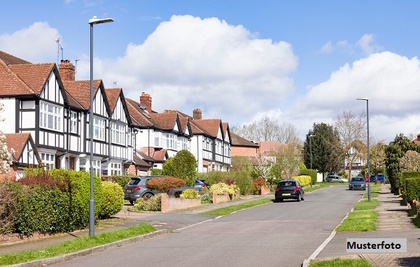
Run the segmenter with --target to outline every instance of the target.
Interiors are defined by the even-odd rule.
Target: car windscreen
[[[128,184],[131,185],[138,185],[140,181],[140,179],[136,178],[132,178],[129,182]]]
[[[284,181],[283,182],[279,182],[278,187],[285,187],[296,186],[296,183],[292,181],[293,182],[286,181],[288,182]]]
[[[365,180],[362,178],[352,178],[352,181],[357,181],[361,182]]]

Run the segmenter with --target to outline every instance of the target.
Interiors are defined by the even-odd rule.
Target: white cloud
[[[357,41],[356,46],[362,49],[362,51],[366,54],[364,55],[369,55],[376,52],[383,50],[383,48],[379,45],[374,43],[375,41],[375,36],[372,34],[364,34],[361,39]]]
[[[366,104],[356,100],[358,97],[369,97],[369,109],[371,125],[371,132],[377,139],[391,141],[399,132],[416,131],[420,130],[420,112],[418,105],[420,98],[419,90],[420,76],[419,60],[415,57],[411,59],[390,52],[375,53],[368,57],[355,61],[352,65],[346,64],[332,74],[328,80],[311,88],[306,95],[298,101],[293,109],[287,112],[288,118],[300,125],[306,125],[307,129],[305,135],[314,122],[332,122],[335,117],[344,110],[351,110],[355,115],[366,109]]]
[[[55,41],[56,40],[61,37],[60,36],[57,30],[50,27],[48,23],[44,22],[36,22],[27,28],[22,29],[12,34],[4,34],[0,35],[0,49],[8,53],[34,63],[44,63],[45,58],[57,58],[58,47]]]
[[[119,58],[115,61],[102,62],[103,66],[98,66],[95,60],[95,69],[104,71],[99,75],[104,78],[106,86],[111,87],[113,80],[118,80],[118,86],[123,88],[126,96],[137,100],[142,91],[150,93],[153,100],[153,108],[158,111],[162,111],[166,109],[177,109],[191,115],[193,109],[198,107],[202,109],[204,118],[221,118],[232,123],[244,121],[257,112],[277,107],[279,102],[294,90],[293,80],[289,76],[297,67],[297,58],[293,53],[291,45],[285,42],[274,42],[269,39],[256,39],[254,35],[241,26],[230,25],[225,21],[214,18],[203,19],[187,15],[185,16],[172,16],[170,21],[162,22],[143,44],[128,44],[124,57]]]

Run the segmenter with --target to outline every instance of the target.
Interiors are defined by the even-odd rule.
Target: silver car
[[[355,177],[353,178],[352,178],[349,184],[349,190],[366,190],[366,183],[363,177]]]
[[[146,185],[147,181],[154,178],[160,177],[162,176],[139,176],[141,177],[137,177],[131,178],[131,179],[127,185],[125,185],[124,190],[124,199],[127,200],[133,205],[135,201],[139,198],[149,199],[151,197],[160,192],[158,191],[149,189]]]

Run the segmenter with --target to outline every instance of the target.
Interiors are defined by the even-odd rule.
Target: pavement
[[[380,204],[377,209],[379,222],[376,231],[366,232],[337,232],[333,231],[330,236],[308,259],[303,262],[301,266],[308,266],[310,260],[320,261],[341,258],[353,259],[364,258],[374,267],[383,266],[394,267],[401,266],[408,267],[420,266],[420,230],[413,225],[408,215],[409,207],[401,204],[401,197],[390,192],[389,184],[382,184],[378,199]],[[212,218],[201,214],[202,212],[231,205],[235,205],[261,198],[273,198],[273,194],[262,196],[248,196],[231,202],[216,204],[206,204],[196,208],[168,213],[150,212],[129,212],[130,205],[125,205],[122,210],[106,223],[95,227],[95,235],[106,232],[139,224],[139,222],[146,222],[153,225],[159,230],[155,233],[117,242],[96,248],[51,259],[15,265],[16,266],[42,266],[67,260],[70,258],[88,254],[103,250],[109,247],[120,246],[125,243],[129,243],[186,227],[199,223]],[[346,238],[407,238],[407,253],[393,254],[350,254],[345,251]],[[72,240],[89,234],[88,229],[50,236],[35,236],[29,239],[21,239],[11,236],[9,240],[0,240],[0,255],[31,250],[39,250],[68,240]],[[179,216],[180,212],[184,216]]]
[[[308,266],[309,260],[321,261],[339,258],[344,259],[358,259],[362,258],[367,260],[373,267],[385,266],[390,267],[399,267],[397,266],[411,267],[420,266],[420,230],[411,221],[413,217],[409,216],[410,207],[406,205],[402,205],[400,196],[391,193],[389,184],[382,184],[378,199],[380,204],[376,209],[378,216],[377,230],[368,232],[332,232],[329,239],[320,246],[309,259],[305,260],[302,266]],[[402,238],[407,239],[407,252],[403,253],[385,254],[381,253],[369,254],[351,254],[346,252],[346,238]]]

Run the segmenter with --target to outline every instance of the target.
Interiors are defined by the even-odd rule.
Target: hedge
[[[409,178],[420,178],[420,172],[402,172],[399,176],[399,183],[401,192],[404,196],[406,193],[406,184],[405,180]]]
[[[312,175],[312,183],[313,185],[317,183],[317,170],[313,169],[312,170],[310,169],[301,169],[300,171],[300,175],[307,175],[311,177]]]
[[[121,210],[124,204],[124,194],[123,190],[119,184],[112,182],[108,181],[104,181],[103,183],[102,181],[102,192],[103,190],[102,199],[102,207],[99,214],[100,218],[108,218],[117,213]]]
[[[301,176],[296,176],[292,178],[297,181],[298,181],[301,186],[306,186],[311,184],[311,177],[307,175],[299,175]]]
[[[410,202],[412,201],[420,198],[420,178],[409,178],[405,179],[405,184],[407,201]]]

